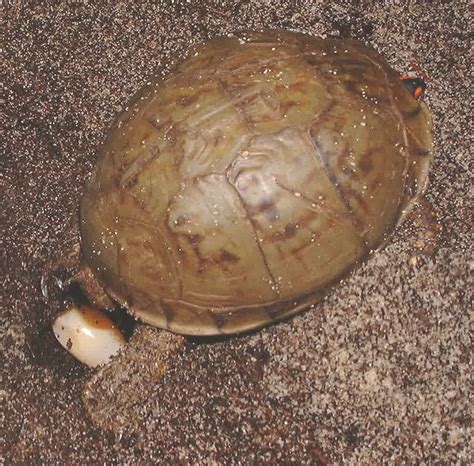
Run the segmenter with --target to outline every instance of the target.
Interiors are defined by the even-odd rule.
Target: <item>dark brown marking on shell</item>
[[[299,296],[262,304],[249,306],[241,306],[231,309],[227,309],[219,315],[224,316],[223,321],[234,312],[245,313],[251,314],[254,309],[257,308],[262,309],[268,316],[268,322],[280,320],[286,317],[291,309],[295,309],[295,312],[316,302],[325,294],[326,290],[314,290]],[[328,288],[338,281],[340,277],[337,277],[334,281],[328,284]],[[353,266],[351,264],[351,267],[342,272],[342,275],[347,274]],[[265,326],[265,321],[260,324]]]
[[[286,239],[290,239],[294,237],[296,235],[297,231],[296,225],[292,224],[293,223],[288,223],[284,228],[283,230],[272,233],[271,238],[273,242],[280,241],[285,241]]]
[[[202,272],[205,268],[205,266],[208,260],[201,255],[199,247],[200,242],[204,239],[201,235],[197,234],[180,234],[173,232],[176,238],[183,238],[191,247],[199,263],[199,267],[198,272]],[[189,260],[188,254],[186,252],[183,248],[179,246],[179,240],[176,248],[177,254],[180,258],[182,262],[188,262]]]
[[[311,223],[311,222],[320,214],[313,209],[309,209],[309,207],[306,212],[300,217],[297,219],[296,223],[298,226],[297,228],[295,224],[295,232],[298,228],[302,228],[304,229],[308,227]]]
[[[338,168],[340,169],[344,176],[352,180],[353,181],[359,181],[359,177],[355,169],[351,167],[346,166],[343,162],[341,163],[338,162]]]
[[[166,209],[168,213],[164,222],[164,225],[168,233],[175,238],[185,238],[185,239],[191,247],[198,262],[198,267],[197,272],[201,273],[205,272],[206,268],[210,266],[220,265],[223,270],[227,270],[227,264],[234,263],[232,256],[238,260],[240,260],[237,256],[233,256],[230,252],[226,251],[222,252],[218,257],[204,257],[201,252],[200,248],[200,244],[205,238],[201,235],[197,233],[191,234],[177,233],[170,230],[170,215],[173,198],[171,198]],[[175,263],[181,263],[185,264],[189,262],[190,259],[185,249],[181,248],[179,240],[175,242],[173,250],[176,250]],[[186,224],[189,220],[184,216],[182,215],[177,217],[173,223],[178,227]],[[185,292],[181,283],[180,292],[180,300]],[[193,182],[201,177],[190,178]],[[219,176],[223,175],[215,173]],[[176,268],[179,272],[179,267]]]
[[[425,149],[411,144],[409,148],[409,152],[413,155],[419,157],[425,157],[430,155],[431,153],[432,152],[428,149]]]
[[[369,189],[367,190],[370,192],[374,192],[378,189],[377,188],[381,186],[383,179],[383,178],[379,173],[369,185]]]
[[[198,234],[191,234],[187,235],[184,235],[187,239],[189,243],[192,247],[198,246],[204,239],[204,238],[202,235]]]
[[[234,254],[225,249],[221,249],[219,259],[221,262],[228,263],[237,264],[240,260],[240,258]]]
[[[305,53],[307,54],[303,54],[304,59],[306,63],[312,67],[320,65],[322,61],[319,56],[320,55],[316,55],[309,53]]]
[[[227,180],[230,185],[237,195],[240,201],[242,207],[245,213],[247,219],[252,227],[256,244],[259,250],[266,269],[269,275],[272,285],[272,287],[275,291],[278,296],[279,294],[279,289],[273,273],[270,268],[268,261],[261,244],[257,231],[256,225],[249,212],[246,204],[239,191],[230,180],[228,175],[226,175]]]
[[[347,189],[345,193],[347,197],[349,194],[357,202],[360,207],[364,212],[364,213],[369,214],[369,207],[366,201],[362,195],[358,191],[351,189]],[[360,229],[364,228],[362,223],[358,218],[354,217],[357,225]],[[373,186],[376,186],[377,181],[377,177],[374,182]]]
[[[310,242],[304,243],[301,245],[290,250],[291,254],[294,254],[297,258],[301,252],[305,250],[313,244],[311,241]],[[311,230],[308,231],[311,231],[311,236],[314,238],[318,237],[317,236],[315,232]]]
[[[282,301],[278,303],[268,306],[264,307],[265,312],[270,316],[271,320],[275,321],[281,319],[287,311],[289,307],[292,307],[302,299],[300,297],[296,299]]]
[[[364,175],[368,175],[373,169],[374,167],[372,159],[374,153],[374,149],[369,149],[371,150],[366,151],[360,158],[358,165],[358,167]]]
[[[333,98],[331,98],[327,105],[320,111],[312,121],[309,126],[310,130],[309,129],[308,133],[310,137],[310,140],[313,144],[313,138],[311,134],[311,128],[316,124],[321,121],[323,121],[330,116],[334,107],[336,104],[336,100]]]
[[[345,80],[343,83],[344,86],[347,91],[352,94],[355,94],[359,93],[358,82],[353,80]]]
[[[276,203],[273,199],[267,198],[257,205],[255,209],[251,209],[256,211],[256,213],[264,213],[264,214],[269,220],[270,221],[276,221],[278,218],[278,211]]]
[[[342,54],[337,55],[331,54],[331,61],[325,60],[330,63],[336,61],[338,64],[346,69],[350,69],[353,70],[357,69],[361,70],[362,74],[366,69],[367,68],[362,65],[360,60],[356,60],[348,56],[340,55]]]
[[[179,101],[179,102],[183,107],[188,106],[189,106],[194,103],[198,100],[201,94],[199,93],[195,93],[194,95],[190,95],[182,96]]]
[[[148,212],[146,209],[146,205],[143,200],[143,199],[136,195],[136,193],[132,191],[127,191],[128,196],[134,201],[136,205],[140,210],[142,214],[147,216]],[[154,223],[147,222],[140,219],[138,222],[145,226],[154,230],[159,230]],[[126,190],[121,190],[120,193],[121,202],[123,202],[123,197]],[[133,218],[126,217],[120,216],[120,218],[126,218],[129,223],[132,222],[133,224]]]
[[[185,238],[195,254],[197,259],[199,263],[198,273],[201,273],[205,271],[206,267],[208,263],[214,264],[215,262],[210,258],[204,257],[201,253],[200,248],[200,244],[204,239],[203,235],[197,234],[181,234],[178,236]]]
[[[123,188],[131,188],[137,183],[138,177],[142,171],[152,163],[160,154],[159,147],[160,141],[155,142],[148,152],[144,152],[134,161],[125,168],[124,169],[120,178],[120,182],[119,186]]]
[[[299,105],[299,102],[292,100],[288,100],[283,102],[282,101],[281,110],[282,114],[284,115],[288,113],[291,108],[296,106]]]
[[[421,111],[421,107],[422,106],[418,105],[411,111],[407,112],[401,112],[403,116],[404,119],[407,120],[416,117]]]
[[[319,157],[326,174],[331,183],[334,187],[336,192],[344,205],[349,215],[355,231],[356,231],[360,239],[360,243],[365,253],[368,249],[367,246],[368,242],[363,233],[364,229],[363,224],[359,218],[355,214],[346,195],[345,191],[341,187],[340,182],[332,171],[327,162],[327,158],[324,154],[320,145],[312,134],[312,130],[310,130],[310,135]]]
[[[178,247],[176,248],[179,256],[183,261],[187,261],[186,260],[187,257],[185,252],[182,247]]]
[[[245,87],[241,88],[232,87],[232,84],[227,82],[223,78],[219,78],[216,82],[222,92],[228,100],[229,105],[232,105],[244,126],[246,126],[249,133],[252,133],[255,124],[264,121],[269,121],[281,119],[280,100],[273,86],[267,86],[255,89]],[[251,111],[252,107],[259,109],[260,113],[253,115]],[[254,85],[259,83],[255,80]]]
[[[297,81],[289,85],[289,89],[294,92],[296,93],[297,92],[303,94],[307,91],[307,83],[301,81]]]
[[[166,326],[168,331],[169,329],[174,316],[174,312],[172,308],[165,303],[165,300],[161,300],[161,307],[166,320]]]

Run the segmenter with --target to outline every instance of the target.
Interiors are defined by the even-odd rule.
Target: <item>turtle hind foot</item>
[[[45,300],[48,301],[52,291],[61,294],[70,289],[76,283],[84,296],[80,301],[85,300],[88,304],[92,304],[99,308],[106,309],[114,309],[115,303],[107,294],[89,267],[83,263],[81,251],[80,243],[75,243],[69,251],[64,255],[56,259],[46,266],[40,281],[41,292]]]

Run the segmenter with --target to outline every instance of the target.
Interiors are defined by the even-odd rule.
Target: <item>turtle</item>
[[[156,78],[139,91],[115,122],[103,146],[81,200],[79,208],[81,243],[76,255],[81,264],[77,277],[93,303],[107,309],[119,304],[140,321],[175,334],[201,336],[237,334],[254,330],[296,314],[320,300],[333,286],[387,241],[426,187],[432,154],[432,119],[422,96],[425,85],[420,77],[401,77],[375,49],[357,40],[320,38],[290,30],[239,31],[192,48],[165,78]]]

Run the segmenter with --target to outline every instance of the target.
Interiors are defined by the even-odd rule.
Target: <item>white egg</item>
[[[68,308],[57,317],[52,326],[54,334],[61,345],[73,355],[76,359],[90,367],[95,367],[100,366],[108,362],[110,358],[119,352],[126,342],[125,338],[108,316],[98,309],[87,306],[74,306]]]

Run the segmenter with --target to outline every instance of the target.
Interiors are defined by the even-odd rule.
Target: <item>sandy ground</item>
[[[215,1],[199,7],[197,2],[162,2],[154,6],[128,3],[63,2],[55,6],[6,2],[5,94],[1,164],[2,210],[1,264],[2,290],[0,329],[2,346],[0,444],[3,464],[393,464],[472,464],[470,385],[472,381],[472,170],[470,112],[472,78],[469,58],[468,1],[304,2],[264,1]],[[388,245],[336,288],[324,302],[298,317],[250,335],[213,341],[190,341],[182,357],[171,359],[166,376],[160,381],[140,357],[123,369],[126,383],[117,385],[117,374],[95,373],[80,366],[57,345],[48,325],[51,314],[63,303],[60,298],[44,302],[39,287],[40,274],[49,260],[66,251],[75,238],[71,231],[83,186],[113,118],[153,73],[161,73],[191,44],[241,28],[284,27],[315,34],[357,38],[373,45],[402,73],[413,60],[430,73],[427,101],[435,120],[436,156],[426,197],[431,214],[425,209],[421,219],[406,222]],[[97,410],[86,413],[80,396],[86,383]],[[153,330],[142,328],[142,346],[153,351]]]

